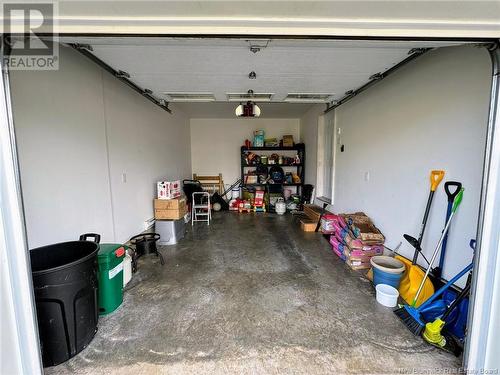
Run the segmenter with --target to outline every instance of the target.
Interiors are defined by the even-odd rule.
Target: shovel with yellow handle
[[[399,292],[402,298],[409,304],[414,303],[417,307],[427,299],[434,293],[434,287],[432,283],[429,279],[426,279],[415,302],[414,299],[424,279],[425,271],[417,264],[418,256],[421,250],[420,247],[424,234],[427,222],[435,191],[442,180],[444,176],[445,172],[441,170],[432,170],[430,174],[430,180],[431,186],[419,235],[415,249],[414,255],[412,261],[399,255],[394,257],[404,263],[406,269],[400,283]]]

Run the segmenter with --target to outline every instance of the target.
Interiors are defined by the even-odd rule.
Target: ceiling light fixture
[[[238,117],[260,117],[261,113],[260,107],[254,102],[253,102],[249,100],[244,104],[240,102],[240,104],[236,107],[235,111],[235,115]],[[251,98],[254,94],[253,90],[248,90],[248,94]]]
[[[261,113],[260,107],[255,103],[250,101],[249,101],[244,104],[240,103],[236,108],[235,111],[235,115],[238,117],[260,117]]]

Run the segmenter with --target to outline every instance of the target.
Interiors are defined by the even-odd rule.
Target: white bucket
[[[125,287],[131,279],[132,277],[132,260],[131,256],[127,253],[126,252],[123,262],[123,286]]]
[[[377,302],[384,306],[389,307],[396,307],[399,294],[398,290],[391,286],[386,284],[378,284],[376,287],[376,298]]]
[[[240,198],[240,190],[238,186],[237,188],[233,188],[231,191],[231,195],[232,199],[236,199]]]

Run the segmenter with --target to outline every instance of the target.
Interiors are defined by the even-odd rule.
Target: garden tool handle
[[[459,193],[463,185],[459,182],[453,181],[447,181],[446,183],[445,181],[444,189],[446,194],[448,198],[448,203],[453,203],[453,202],[455,198]],[[454,192],[450,192],[450,187],[455,187],[455,188]]]
[[[451,279],[443,286],[424,302],[419,306],[419,309],[422,310],[429,305],[439,297],[457,281],[464,275],[472,269],[473,265],[471,262],[470,264],[463,269]]]
[[[438,243],[435,249],[431,258],[429,266],[426,271],[415,296],[413,300],[412,306],[415,306],[417,300],[423,288],[425,281],[429,275],[433,264],[438,253],[439,248],[440,248],[452,221],[453,217],[455,214],[462,200],[464,189],[463,187],[457,196],[455,197],[451,214],[444,228]]]
[[[423,219],[422,222],[420,232],[418,238],[419,246],[422,242],[423,238],[432,202],[435,191],[440,183],[444,176],[445,172],[441,170],[431,170],[430,177],[431,187],[428,198]],[[417,263],[419,252],[416,250],[413,257],[412,262],[413,265],[416,265]]]
[[[432,170],[430,175],[431,187],[431,191],[435,191],[442,180],[444,176],[445,172],[442,170]]]
[[[446,219],[447,221],[453,211],[455,200],[461,193],[463,196],[463,190],[461,182],[450,181],[446,181],[444,186],[444,190],[448,198],[448,205],[446,215]],[[441,276],[444,265],[445,258],[448,238],[448,234],[447,232],[443,239],[441,251],[439,261],[439,265],[434,269],[434,273],[435,277],[439,279]],[[454,192],[450,191],[450,185],[455,187]],[[460,201],[458,201],[458,205],[460,202],[462,197],[460,197]]]
[[[452,212],[453,213],[456,211],[462,200],[463,196],[464,188],[461,188],[459,192],[454,199],[453,203]]]

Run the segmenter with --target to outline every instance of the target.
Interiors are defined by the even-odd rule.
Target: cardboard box
[[[366,245],[384,244],[385,238],[379,229],[374,225],[372,221],[365,213],[361,212],[357,212],[352,214],[340,214],[344,218],[346,222],[352,221],[352,225],[353,229],[357,232],[356,236]]]
[[[161,199],[154,199],[154,207],[155,219],[172,220],[176,220],[180,219],[184,217],[188,211],[188,209],[185,197],[178,198],[169,200]]]
[[[320,219],[322,211],[322,208],[316,205],[312,204],[304,204],[304,209],[303,207],[304,213],[312,220],[310,221],[314,221],[317,223]]]
[[[187,206],[183,206],[182,208],[172,210],[162,209],[155,209],[155,219],[164,220],[178,220],[182,218],[186,215],[188,211]]]
[[[301,224],[301,229],[305,232],[315,232],[317,224],[317,222],[315,222],[308,220],[300,220]]]
[[[154,202],[154,208],[157,209],[172,210],[176,210],[183,207],[184,206],[186,206],[186,198],[184,197],[178,197],[180,198],[165,200],[167,199],[155,199]]]
[[[277,147],[279,146],[279,142],[277,138],[267,138],[269,139],[265,139],[264,142],[265,147]]]
[[[293,135],[284,135],[283,138],[283,147],[293,147],[294,145]]]
[[[161,181],[157,182],[157,198],[160,199],[174,199],[181,196],[181,183],[178,179],[177,181]]]

